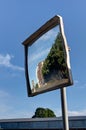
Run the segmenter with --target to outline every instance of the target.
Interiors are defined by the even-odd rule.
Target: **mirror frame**
[[[26,39],[22,44],[24,45],[25,53],[25,72],[26,80],[27,88],[28,96],[31,96],[29,97],[33,96],[46,92],[54,90],[60,88],[68,86],[73,84],[73,81],[71,71],[70,63],[69,50],[66,39],[64,32],[64,29],[62,17],[58,15],[55,16],[48,21],[35,32]],[[64,44],[64,45],[66,52],[66,61],[68,70],[69,82],[66,84],[60,85],[62,86],[57,86],[48,90],[46,90],[39,92],[32,93],[31,90],[29,78],[28,65],[28,59],[29,61],[28,56],[28,47],[30,46],[38,39],[44,34],[56,26],[59,25],[60,32],[61,32]]]

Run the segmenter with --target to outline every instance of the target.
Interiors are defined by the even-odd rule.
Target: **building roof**
[[[62,117],[57,117],[53,118],[21,118],[7,119],[0,119],[0,122],[32,122],[45,121],[61,121],[62,119]],[[71,116],[70,118],[69,116],[69,121],[72,120],[86,120],[86,116]]]

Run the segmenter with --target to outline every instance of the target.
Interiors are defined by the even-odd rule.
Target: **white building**
[[[43,76],[42,73],[43,61],[39,63],[36,69],[36,75],[39,88],[42,86],[43,86],[44,82]]]

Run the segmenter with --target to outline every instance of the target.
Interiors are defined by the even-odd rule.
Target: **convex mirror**
[[[71,71],[69,54],[69,50],[64,32],[63,21],[61,16],[56,16],[54,17],[48,21],[42,26],[34,33],[28,38],[23,42],[23,44],[25,47],[25,70],[26,80],[27,86],[28,96],[34,96],[38,94],[53,90],[68,86],[73,84]]]

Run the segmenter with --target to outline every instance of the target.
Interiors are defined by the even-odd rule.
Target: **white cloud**
[[[33,114],[33,112],[29,112],[28,110],[22,110],[24,109],[20,110],[13,111],[13,113],[9,113],[7,117],[8,118],[31,118]]]
[[[9,93],[3,90],[0,90],[0,118],[4,118],[6,114],[7,112],[8,114],[8,110],[9,111],[13,108],[7,104],[8,101],[10,97]]]
[[[29,113],[28,109],[21,109],[17,108],[17,105],[13,105],[11,99],[12,101],[12,95],[10,95],[7,91],[3,90],[0,90],[0,119],[4,119],[17,118],[31,118],[33,114],[33,113],[31,110]],[[16,103],[17,104],[19,104],[17,100]]]
[[[23,109],[19,110],[21,109],[16,109],[12,106],[9,104],[9,105],[4,103],[0,105],[0,119],[5,119],[18,118],[31,118],[33,114],[33,113],[32,111],[28,112],[30,111],[24,109],[23,111]]]
[[[80,82],[78,80],[74,80],[74,84],[78,84]]]
[[[73,111],[68,110],[68,116],[85,116],[86,114],[86,109],[83,110],[83,109],[79,111],[77,111],[79,110]],[[54,112],[55,111],[57,117],[62,116],[62,112],[61,109],[57,109],[57,111],[55,108]]]
[[[19,70],[23,71],[25,69],[22,67],[14,65],[11,63],[11,59],[14,57],[8,54],[4,55],[1,55],[0,53],[0,65],[6,67],[10,68],[14,70]]]
[[[54,112],[57,117],[60,117],[61,115],[61,109],[56,108],[55,110],[54,108]],[[52,110],[52,109],[51,108],[51,110]]]
[[[83,84],[79,86],[78,87],[78,88],[83,89],[85,89],[86,87],[86,83],[84,84]]]
[[[0,98],[5,98],[9,97],[9,94],[6,92],[2,90],[0,90]]]
[[[53,37],[56,37],[57,33],[57,30],[51,30],[49,31],[40,38],[40,40],[44,41],[48,40]]]
[[[2,114],[3,117],[5,114],[5,113],[9,113],[7,112],[9,111],[13,108],[11,107],[10,106],[5,104],[6,103],[4,103],[0,105],[0,119]]]
[[[37,54],[33,54],[30,58],[29,60],[31,64],[33,62],[36,60],[37,60],[45,55],[46,55],[46,52],[47,54],[50,50],[50,48],[46,48],[48,49],[44,50]]]
[[[80,111],[68,111],[68,115],[71,116],[85,116],[86,114],[86,110],[82,110]]]
[[[86,88],[86,83],[81,83],[77,80],[74,80],[74,83],[75,87],[82,89]]]

